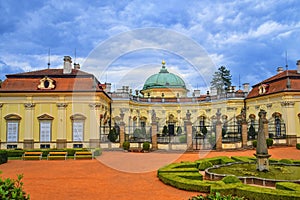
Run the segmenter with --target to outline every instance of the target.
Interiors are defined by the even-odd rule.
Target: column
[[[125,140],[125,126],[124,119],[125,113],[124,115],[122,108],[121,111],[120,115],[121,121],[119,127],[120,125],[120,133],[119,138],[120,148],[124,147],[123,146],[123,144]]]
[[[156,150],[158,149],[157,138],[157,119],[155,110],[152,110],[151,119],[152,120],[151,127],[151,136],[152,146],[152,150]]]
[[[221,115],[220,110],[218,110],[216,114],[217,121],[216,122],[216,150],[218,151],[222,150],[222,123],[220,119]]]
[[[123,144],[125,140],[125,124],[122,120],[122,122],[120,122],[119,127],[120,127],[120,131],[119,140],[120,146],[118,147],[122,148],[123,146]]]
[[[187,141],[187,149],[188,151],[192,151],[193,149],[192,134],[192,129],[191,114],[189,111],[190,110],[187,110],[186,117],[186,121],[184,122],[185,124],[186,129]]]
[[[69,104],[63,103],[57,103],[58,113],[58,120],[57,132],[56,147],[59,149],[66,148],[67,146],[67,139],[66,119],[66,109],[68,105]]]
[[[92,148],[99,148],[100,146],[99,129],[98,119],[99,115],[97,111],[98,111],[101,106],[101,104],[97,103],[92,103],[90,104],[89,105],[90,109],[90,113],[89,122],[90,122],[89,127],[89,147]]]
[[[24,104],[25,110],[25,121],[24,138],[24,144],[23,148],[26,149],[32,149],[34,148],[34,144],[33,127],[33,113],[35,105],[36,104],[30,103],[26,103]]]
[[[151,129],[152,145],[152,150],[156,150],[158,149],[157,138],[157,122],[152,122],[151,125]]]
[[[247,146],[248,136],[248,126],[247,121],[243,121],[242,124],[242,148],[247,148],[248,144]]]

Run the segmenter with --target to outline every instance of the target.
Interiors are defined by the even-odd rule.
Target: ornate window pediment
[[[47,114],[42,114],[44,115],[40,115],[38,118],[37,116],[38,120],[51,120],[55,119],[51,116]]]
[[[7,115],[4,117],[6,121],[7,120],[21,120],[21,117],[18,115],[14,114],[10,114],[8,115]]]
[[[80,114],[75,114],[71,116],[70,119],[73,120],[85,120],[86,118],[84,115]]]
[[[55,81],[51,79],[46,76],[44,78],[40,80],[40,84],[38,85],[38,89],[43,89],[44,91],[44,89],[48,90],[46,89],[50,90],[55,88]]]

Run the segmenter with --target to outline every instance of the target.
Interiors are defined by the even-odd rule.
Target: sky
[[[296,69],[296,61],[300,59],[300,13],[298,9],[300,5],[300,0],[245,0],[237,1],[215,0],[194,0],[182,1],[176,0],[152,1],[134,0],[130,1],[82,0],[73,1],[51,0],[1,0],[0,5],[0,79],[6,79],[4,75],[46,69],[50,58],[50,68],[63,68],[63,56],[70,55],[75,63],[80,63],[81,70],[94,74],[102,83],[111,82],[114,90],[126,84],[134,89],[141,89],[146,79],[151,75],[160,71],[162,59],[166,61],[166,66],[169,71],[181,77],[186,83],[189,90],[200,89],[203,95],[209,88],[212,76],[220,66],[224,66],[231,71],[233,85],[238,87],[244,83],[256,84],[267,78],[276,74],[276,67],[288,65],[288,69]]]

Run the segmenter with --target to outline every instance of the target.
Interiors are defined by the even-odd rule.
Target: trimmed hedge
[[[300,150],[300,143],[297,143],[296,146],[297,149]]]
[[[276,186],[276,189],[286,190],[293,191],[300,191],[300,185],[296,183],[288,182],[277,182],[275,188]]]
[[[225,164],[234,162],[234,160],[226,156],[220,156],[218,157],[210,158],[202,159],[195,161],[196,165],[197,165],[196,167],[198,168],[201,162],[205,161],[203,160],[211,162],[214,165]]]
[[[256,158],[255,157],[241,156],[232,156],[231,159],[235,160],[237,162],[243,162],[248,163],[255,162]]]
[[[227,176],[222,179],[222,181],[226,184],[237,183],[241,183],[240,179],[235,176],[231,175],[229,176]]]
[[[202,161],[204,162],[200,162],[198,168],[200,171],[203,171],[208,168],[213,166],[213,164],[211,162],[207,161]]]
[[[289,164],[293,164],[293,161],[289,159],[282,159],[278,161],[280,162],[279,163]]]
[[[236,196],[243,197],[250,200],[262,199],[266,200],[281,199],[285,200],[296,199],[300,199],[300,185],[293,183],[285,183],[281,182],[276,184],[276,189],[267,188],[263,187],[258,187],[249,185],[245,185],[238,180],[230,180],[235,178],[230,177],[226,177],[221,181],[199,181],[200,175],[202,180],[202,175],[197,172],[197,168],[192,168],[194,163],[188,162],[184,163],[174,163],[159,169],[158,172],[158,178],[164,183],[183,190],[195,191],[212,194],[218,192],[223,195],[232,195]],[[248,157],[243,158],[241,157],[233,157],[236,159],[230,159],[222,156],[222,157],[203,159],[195,161],[194,165],[198,167],[205,162],[212,162],[216,164],[221,164],[221,162],[226,162],[230,160],[234,162],[238,160],[252,160]],[[295,164],[298,161],[294,161]],[[192,171],[185,172],[189,170]],[[228,181],[225,179],[230,179]],[[226,182],[227,184],[223,183]]]
[[[3,150],[1,150],[0,153],[0,164],[7,163],[8,157],[7,152]]]

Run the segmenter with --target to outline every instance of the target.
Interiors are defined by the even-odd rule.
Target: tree
[[[211,83],[211,87],[216,89],[217,90],[217,94],[221,94],[222,93],[226,90],[231,86],[231,77],[230,70],[226,69],[226,67],[225,66],[221,66],[214,74]]]

